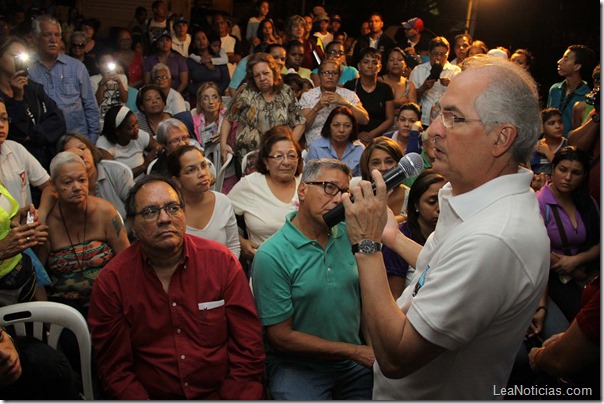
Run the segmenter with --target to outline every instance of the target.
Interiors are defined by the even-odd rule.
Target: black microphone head
[[[423,159],[420,154],[416,153],[408,153],[400,159],[398,164],[405,174],[405,178],[408,178],[416,176],[422,173],[424,166]]]
[[[436,80],[437,79],[439,78],[443,70],[443,66],[437,61],[432,65],[430,72],[429,77]]]

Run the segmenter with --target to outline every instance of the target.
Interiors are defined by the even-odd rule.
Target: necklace
[[[61,219],[71,247],[83,277],[84,271],[84,267],[83,256],[81,262],[79,258],[74,245],[72,241],[64,219],[64,216],[62,210],[60,200],[58,204],[61,218]],[[87,215],[87,209],[88,205],[86,204],[84,214],[84,231],[83,235],[82,244],[86,239]]]

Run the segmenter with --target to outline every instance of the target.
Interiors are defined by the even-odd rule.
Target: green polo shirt
[[[328,243],[325,250],[316,240],[309,240],[290,222],[298,212],[292,212],[287,215],[285,224],[280,230],[262,244],[254,257],[252,284],[259,316],[263,326],[270,326],[292,318],[293,330],[317,336],[326,340],[344,342],[360,345],[360,326],[361,318],[360,295],[357,265],[346,232],[345,224],[341,223],[332,228]],[[303,357],[275,351],[266,343],[267,365],[269,376],[276,366],[283,361],[304,365],[319,371],[333,371],[347,369],[355,365],[351,360],[326,360],[314,357]]]

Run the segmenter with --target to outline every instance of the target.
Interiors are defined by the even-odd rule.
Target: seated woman
[[[546,108],[541,111],[541,115],[543,126],[543,133],[530,160],[530,168],[536,174],[544,173],[549,177],[551,174],[551,163],[556,152],[567,146],[568,142],[563,136],[564,130],[562,115],[557,108]]]
[[[220,59],[221,55],[215,53],[210,43],[218,37],[214,32],[199,30],[193,36],[193,41],[189,50],[190,54],[186,61],[189,69],[189,73],[190,81],[188,87],[188,92],[191,98],[198,94],[198,90],[199,86],[206,82],[212,82],[216,83],[219,89],[219,94],[223,94],[229,84],[230,78],[227,65],[228,57],[224,60]],[[195,100],[191,99],[192,106]]]
[[[391,128],[393,124],[394,112],[394,94],[392,89],[388,84],[378,81],[377,77],[381,69],[381,52],[373,48],[369,47],[360,52],[358,66],[360,77],[356,79],[348,81],[343,87],[355,92],[369,115],[369,124],[359,126],[359,138],[364,144],[368,144],[371,139],[380,136]]]
[[[170,86],[171,77],[169,67],[161,63],[157,63],[151,70],[151,82],[159,87],[166,97],[164,112],[173,115],[185,111],[186,107],[185,101],[181,94],[172,88]]]
[[[48,243],[39,250],[40,261],[45,264],[53,283],[48,299],[71,305],[86,315],[90,295],[94,281],[99,272],[110,259],[130,245],[121,218],[112,204],[102,199],[88,194],[88,177],[84,161],[74,153],[68,151],[57,154],[51,163],[51,181],[58,194],[58,201],[47,216],[48,232]]]
[[[160,122],[171,117],[169,113],[165,112],[167,97],[161,88],[153,84],[149,84],[141,88],[137,94],[136,105],[139,110],[136,114],[136,119],[141,130],[145,131],[153,137],[155,137],[157,128]]]
[[[395,166],[404,155],[404,151],[397,142],[384,136],[380,136],[372,140],[366,147],[361,156],[360,166],[362,179],[372,181],[371,173],[375,168],[383,174]],[[388,199],[388,206],[394,213],[396,218],[399,223],[404,222],[407,210],[407,202],[406,197],[409,191],[409,187],[402,184],[392,189]]]
[[[105,117],[105,121],[101,135],[97,141],[97,147],[110,153],[116,161],[123,163],[132,169],[133,175],[136,178],[140,175],[145,173],[149,165],[158,155],[162,148],[147,132],[139,129],[138,123],[135,114],[126,107],[120,106],[110,108]]]
[[[402,149],[405,150],[405,154],[413,152],[420,152],[419,140],[420,132],[422,131],[421,112],[421,107],[417,104],[413,102],[408,102],[401,106],[395,119],[396,131],[384,134],[384,136],[391,138],[399,143]]]
[[[435,173],[431,170],[427,170],[419,175],[410,190],[408,200],[408,211],[406,221],[399,226],[399,230],[407,237],[421,245],[425,244],[427,238],[435,229],[440,212],[439,207],[438,192],[446,184],[446,179],[440,175]],[[416,270],[403,259],[384,245],[383,256],[388,276],[388,280],[393,297],[398,300],[406,284],[410,282]]]
[[[182,146],[168,156],[168,173],[177,181],[181,188],[185,203],[186,233],[219,242],[231,250],[237,258],[240,253],[240,244],[236,217],[230,201],[226,195],[210,190],[212,179],[208,163],[204,157],[204,153],[194,146]]]
[[[68,151],[76,154],[84,161],[88,178],[88,191],[90,195],[99,197],[111,203],[116,209],[123,219],[126,217],[125,202],[129,191],[134,184],[131,171],[126,167],[116,164],[112,164],[89,139],[81,134],[75,133],[70,133],[60,138],[57,144],[57,152]],[[58,196],[56,190],[52,187],[47,187],[43,193],[40,211],[48,212],[56,202]],[[44,222],[47,215],[44,213]]]
[[[187,146],[192,142],[196,147],[200,147],[199,144],[190,137],[189,132],[185,124],[179,120],[174,118],[169,118],[159,124],[158,128],[157,141],[163,148],[158,157],[151,167],[151,172],[167,175],[168,174],[167,165],[168,156],[182,146]]]
[[[317,159],[324,158],[334,158],[340,160],[348,165],[351,169],[353,176],[359,176],[361,173],[359,163],[364,147],[360,142],[357,142],[358,134],[358,126],[355,118],[351,110],[348,107],[340,106],[332,110],[323,127],[321,133],[322,138],[314,142],[310,146],[309,151],[305,159],[306,162]]]
[[[567,146],[556,153],[552,161],[552,177],[551,182],[542,187],[536,194],[551,244],[551,261],[548,288],[549,297],[556,303],[570,322],[580,310],[580,298],[583,283],[599,269],[600,243],[600,214],[595,200],[588,193],[589,158],[586,153],[571,146]]]
[[[46,225],[41,225],[37,218],[37,213],[32,205],[20,208],[18,203],[0,182],[0,306],[4,306],[33,300],[36,287],[36,274],[32,260],[28,254],[24,253],[26,249],[38,246],[45,243],[48,235]],[[30,224],[26,220],[28,213],[33,216],[33,220]]]
[[[281,124],[269,130],[263,138],[257,162],[258,171],[243,177],[233,188],[228,195],[232,203],[236,215],[242,217],[247,231],[247,238],[240,236],[242,258],[251,260],[261,244],[283,226],[286,214],[297,209],[298,203],[297,188],[299,184],[303,163],[301,156],[301,149],[290,128]]]
[[[417,99],[415,85],[405,77],[405,71],[407,67],[405,60],[405,53],[400,47],[396,47],[390,50],[387,62],[386,73],[378,77],[378,81],[388,84],[392,89],[394,93],[394,105],[395,109],[398,108],[404,104],[411,102],[416,103]]]

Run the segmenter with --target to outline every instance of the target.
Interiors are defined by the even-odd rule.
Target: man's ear
[[[307,191],[309,186],[305,183],[304,182],[300,182],[300,183],[297,190],[298,194],[299,201],[303,201],[305,197],[305,195]]]
[[[509,150],[514,142],[517,136],[517,131],[515,127],[511,125],[507,125],[500,129],[498,134],[496,136],[495,141],[493,147],[493,156],[497,157],[501,156]]]

